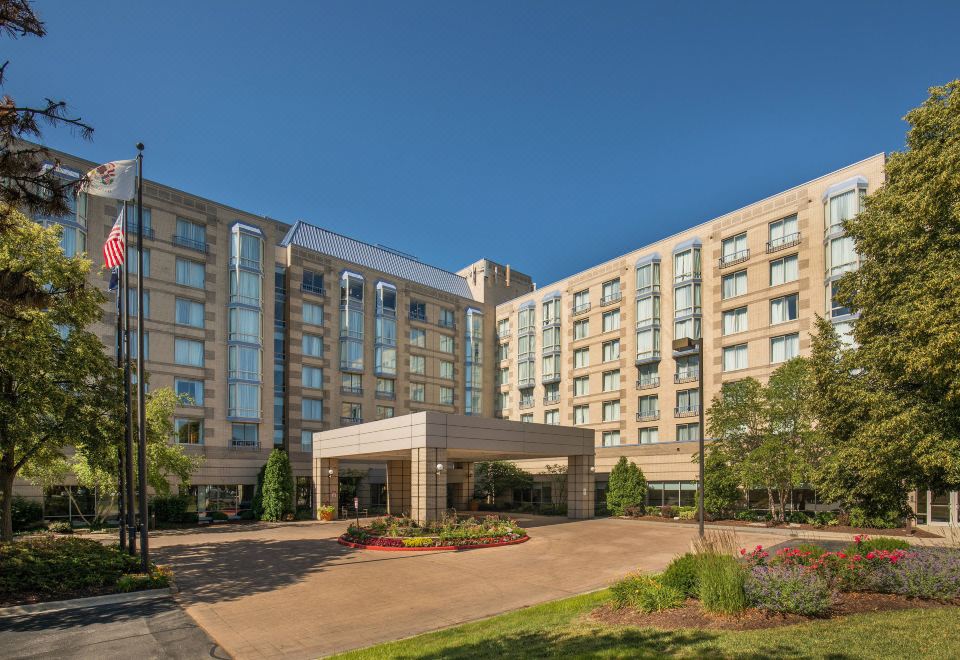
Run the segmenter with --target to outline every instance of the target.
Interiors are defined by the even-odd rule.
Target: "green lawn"
[[[960,658],[960,606],[851,616],[841,619],[749,632],[671,631],[646,628],[612,627],[587,621],[584,616],[609,597],[604,591],[552,602],[502,615],[489,619],[337,656],[343,658],[499,658],[596,657],[608,658],[678,656],[748,658]]]

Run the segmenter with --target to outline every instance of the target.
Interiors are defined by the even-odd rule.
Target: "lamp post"
[[[437,492],[436,496],[438,509],[440,508],[440,499],[441,495],[440,490],[440,480],[439,478],[444,468],[443,463],[438,462],[436,465],[436,488]],[[444,505],[443,509],[447,508]]]

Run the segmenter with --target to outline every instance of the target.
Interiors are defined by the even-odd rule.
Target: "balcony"
[[[606,306],[611,305],[617,303],[622,300],[622,295],[619,291],[602,297],[600,301],[600,306]]]
[[[680,418],[698,416],[700,409],[700,405],[690,405],[686,406],[679,406],[674,408],[674,418]]]
[[[799,244],[801,240],[801,236],[800,232],[795,232],[770,241],[766,242],[766,252],[771,253],[791,247]]]
[[[693,368],[691,369],[681,370],[674,374],[674,383],[678,384],[697,381],[699,378],[699,368]]]
[[[229,449],[240,450],[251,450],[255,451],[260,449],[260,444],[258,440],[243,440],[231,439],[229,446]]]
[[[340,422],[341,426],[348,425],[354,425],[363,423],[363,419],[360,417],[348,417],[340,416]]]
[[[591,308],[591,303],[587,302],[579,305],[575,305],[572,309],[571,314],[575,316],[588,312]]]
[[[549,405],[559,403],[560,399],[559,393],[555,393],[553,394],[549,394],[544,397],[543,402],[544,405]]]
[[[636,421],[641,422],[648,421],[652,421],[659,420],[660,416],[659,410],[653,411],[647,411],[641,410],[636,413]]]
[[[322,296],[326,296],[325,289],[321,286],[312,284],[302,283],[300,287],[302,292],[310,293],[315,295]]]
[[[340,390],[341,394],[345,395],[354,396],[363,396],[363,391],[362,387],[341,386]]]
[[[183,247],[206,254],[208,251],[208,247],[205,241],[198,241],[175,233],[172,238],[172,243],[177,246]]]
[[[411,310],[408,315],[408,319],[420,322],[427,323],[427,316],[425,311],[413,311]]]
[[[644,364],[661,360],[661,354],[659,349],[655,350],[642,351],[637,353],[636,364]]]
[[[744,262],[748,260],[750,256],[750,249],[745,249],[723,256],[719,260],[719,268],[723,269],[726,267]]]
[[[658,376],[638,379],[636,382],[636,389],[639,390],[649,389],[659,387],[660,383],[660,380]]]
[[[375,393],[375,398],[382,400],[395,400],[396,396],[395,392],[383,391],[377,390]]]

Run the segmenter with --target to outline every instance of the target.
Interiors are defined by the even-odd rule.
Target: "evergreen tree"
[[[264,474],[262,502],[262,520],[273,521],[282,521],[287,514],[293,513],[294,482],[292,470],[287,453],[281,449],[277,448],[272,451],[265,466]]]
[[[644,507],[647,493],[647,482],[640,467],[622,455],[612,470],[609,477],[607,495],[607,507],[613,515],[624,515],[629,507]]]

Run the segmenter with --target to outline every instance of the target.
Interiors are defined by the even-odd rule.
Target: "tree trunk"
[[[773,488],[767,487],[768,498],[769,512],[771,516],[775,521],[776,518],[776,506],[774,501]]]
[[[2,498],[2,533],[0,537],[3,541],[13,541],[12,508],[14,474],[5,469],[0,472],[0,498]]]

